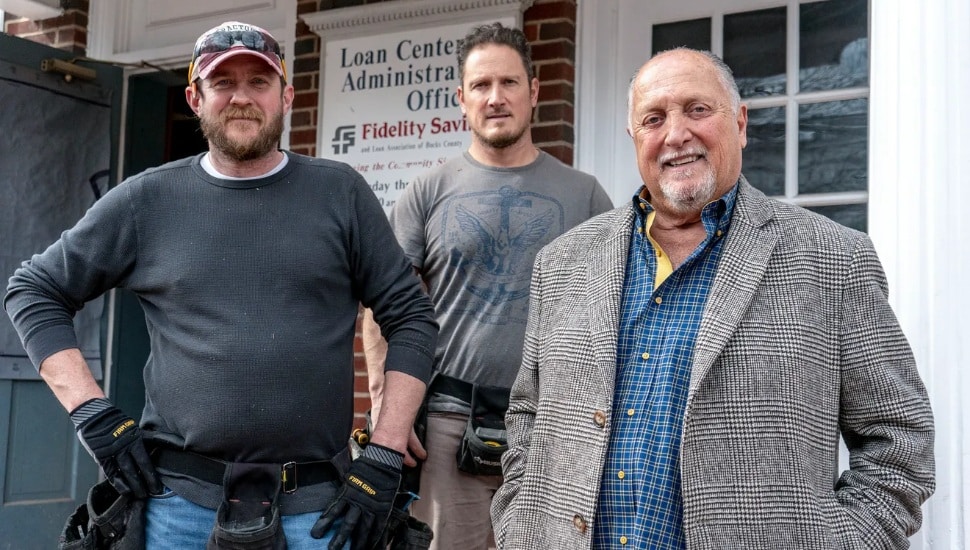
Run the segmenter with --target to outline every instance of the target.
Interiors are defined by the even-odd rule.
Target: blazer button
[[[574,516],[573,521],[574,527],[581,533],[585,534],[587,529],[587,525],[585,519],[580,515],[578,514]]]
[[[598,427],[603,428],[606,423],[606,414],[603,410],[598,410],[594,412],[593,418],[594,422]]]

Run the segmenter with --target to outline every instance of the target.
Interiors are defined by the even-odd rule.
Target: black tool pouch
[[[207,550],[285,550],[287,545],[281,522],[278,498],[281,491],[280,465],[232,463],[227,465],[224,483],[224,499],[217,511],[216,521],[207,544]]]
[[[389,550],[426,550],[430,548],[433,536],[432,529],[426,524],[410,516],[408,512],[395,507],[392,511],[388,527],[390,536]]]
[[[471,411],[457,455],[458,469],[464,472],[477,475],[502,475],[501,456],[508,448],[504,416],[508,407],[509,390],[504,388],[476,386],[472,387]]]
[[[97,484],[89,490],[86,502],[82,505],[68,518],[58,543],[58,550],[141,550],[145,547],[144,530],[145,501],[122,495],[106,480]]]

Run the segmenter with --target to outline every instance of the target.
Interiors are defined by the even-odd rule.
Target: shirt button
[[[573,524],[576,529],[581,533],[586,533],[587,525],[584,518],[580,515],[576,514],[573,519]]]
[[[658,296],[654,299],[655,303],[659,305],[660,304],[662,303],[662,298]]]
[[[719,237],[721,237],[723,235],[723,231],[721,230],[717,230],[716,232],[716,236]]]
[[[627,414],[628,416],[632,416],[635,414],[635,410],[632,408],[631,408],[627,410]]]
[[[641,354],[642,359],[646,360],[650,358],[650,356],[649,352],[645,352]]]
[[[620,544],[622,545],[626,545],[628,542],[628,541],[627,537],[623,536],[622,535],[619,539]]]
[[[617,472],[617,475],[618,479],[622,479],[621,480],[625,478],[625,472],[621,470]]]
[[[598,410],[594,414],[593,418],[594,422],[597,426],[601,428],[605,426],[606,422],[606,415],[604,411]]]

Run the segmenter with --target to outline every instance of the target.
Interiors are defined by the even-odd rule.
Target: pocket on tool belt
[[[120,495],[106,479],[89,489],[86,501],[69,517],[59,538],[58,546],[59,550],[141,550],[145,547],[144,530],[145,501]]]
[[[280,518],[279,496],[281,491],[280,465],[232,463],[227,465],[224,484],[224,499],[217,511],[216,521],[207,544],[207,550],[285,550],[287,545]]]
[[[388,528],[390,535],[389,550],[429,550],[433,535],[432,529],[426,524],[411,516],[407,511],[396,508],[392,510]]]
[[[478,475],[502,475],[501,457],[508,448],[504,418],[508,405],[509,390],[504,388],[474,386],[472,390],[471,403],[471,410],[457,455],[458,470]]]

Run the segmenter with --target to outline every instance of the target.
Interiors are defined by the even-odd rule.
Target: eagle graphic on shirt
[[[562,225],[561,207],[545,197],[519,191],[507,186],[495,192],[475,194],[456,204],[452,212],[453,220],[460,231],[462,244],[451,248],[451,263],[467,274],[465,290],[480,299],[494,305],[525,299],[528,295],[532,264],[539,249],[562,231],[553,231]]]

